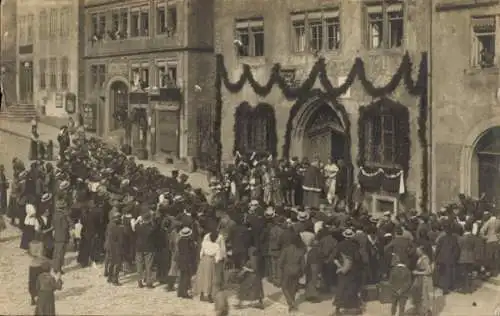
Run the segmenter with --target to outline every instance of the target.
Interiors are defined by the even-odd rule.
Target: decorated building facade
[[[279,158],[319,158],[325,162],[329,159],[343,161],[351,168],[349,184],[360,183],[366,194],[366,203],[374,212],[393,211],[403,208],[426,208],[428,200],[427,101],[426,92],[429,7],[415,1],[276,1],[260,0],[251,2],[242,0],[215,1],[215,47],[217,55],[216,112],[215,124],[220,126],[219,154],[223,162],[231,163],[236,153],[264,152]]]
[[[498,1],[437,1],[433,15],[432,86],[432,158],[432,198],[434,207],[438,208],[445,204],[456,200],[459,193],[476,197],[484,195],[484,199],[498,205],[500,201],[500,76],[498,60],[500,49],[500,5]]]
[[[85,96],[84,117],[87,127],[104,136],[122,135],[125,116],[134,122],[130,136],[132,148],[148,158],[179,157],[184,158],[197,156],[199,149],[199,140],[203,137],[211,122],[205,118],[204,110],[209,112],[214,95],[215,61],[213,54],[212,0],[150,0],[134,1],[86,0],[84,17],[85,73]]]

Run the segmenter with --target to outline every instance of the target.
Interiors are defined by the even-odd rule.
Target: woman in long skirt
[[[249,258],[250,258],[241,271],[242,281],[239,288],[238,295],[238,303],[236,306],[237,308],[241,308],[244,301],[251,302],[257,302],[257,308],[264,309],[263,300],[264,294],[263,289],[262,278],[259,274],[257,252],[255,247],[251,247],[249,250]]]
[[[334,304],[336,308],[336,313],[340,313],[342,309],[347,310],[354,310],[357,314],[361,313],[361,302],[359,297],[360,287],[360,277],[362,268],[360,267],[358,255],[359,251],[359,245],[351,239],[355,235],[352,230],[348,229],[343,233],[343,237],[347,239],[339,243],[338,248],[338,255],[334,262],[337,267],[338,282],[337,289],[337,294],[335,298]]]
[[[20,248],[25,250],[29,250],[29,246],[31,242],[35,237],[35,226],[37,222],[36,215],[36,210],[34,205],[30,202],[25,205],[26,211],[26,216],[24,220],[24,225],[21,239]]]
[[[54,276],[50,272],[50,262],[46,261],[41,265],[42,273],[38,276],[37,285],[37,290],[38,298],[36,304],[35,312],[35,316],[56,316],[55,305],[55,298],[54,291],[62,289],[62,282],[60,273]]]
[[[200,294],[200,300],[212,303],[214,295],[217,291],[216,286],[216,264],[222,259],[219,245],[217,242],[218,232],[215,230],[210,233],[205,235],[201,245],[200,258],[197,275],[197,289]]]
[[[424,246],[419,246],[416,250],[418,257],[415,271],[412,272],[415,277],[413,288],[413,300],[417,310],[419,316],[428,316],[432,315],[432,305],[431,294],[433,290],[432,270],[431,263],[429,257],[424,249]]]

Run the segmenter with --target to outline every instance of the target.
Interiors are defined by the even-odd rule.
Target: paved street
[[[57,294],[57,308],[59,314],[96,314],[179,315],[213,315],[213,306],[200,302],[196,299],[190,301],[180,300],[172,293],[167,293],[161,288],[150,290],[137,290],[134,276],[123,279],[124,285],[118,289],[107,284],[102,276],[102,268],[96,269],[90,268],[80,269],[75,262],[76,253],[68,253],[66,272],[64,276],[64,289]],[[0,314],[28,314],[32,312],[27,293],[27,273],[30,259],[19,247],[19,231],[11,227],[1,235],[3,240],[0,244],[0,283],[3,289],[0,293]],[[437,292],[436,305],[436,315],[447,316],[472,315],[494,315],[495,306],[500,302],[500,290],[491,284],[482,287],[473,295],[452,294],[443,299]],[[11,160],[16,156],[26,160],[29,142],[26,138],[0,132],[0,162],[6,166],[7,176],[11,178]],[[282,315],[288,313],[281,292],[269,284],[265,284],[266,302],[266,310],[245,309],[240,311],[232,310],[231,315]],[[310,315],[327,316],[332,312],[331,299],[318,304],[301,303],[299,315]],[[388,306],[377,303],[368,303],[365,315],[389,315]],[[234,297],[230,300],[234,304]],[[477,306],[473,306],[474,301]]]

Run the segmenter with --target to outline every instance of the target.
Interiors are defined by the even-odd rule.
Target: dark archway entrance
[[[481,137],[477,143],[475,150],[477,160],[478,172],[478,191],[479,195],[484,195],[486,201],[496,204],[500,203],[500,127],[495,127],[486,131]]]
[[[123,82],[118,80],[111,84],[110,88],[109,111],[109,130],[113,131],[121,127],[118,121],[113,114],[117,112],[128,112],[128,107],[129,103],[128,96],[128,89],[127,85]]]
[[[322,103],[317,108],[310,116],[305,123],[303,143],[303,149],[304,157],[311,159],[317,157],[322,161],[326,162],[330,159],[334,161],[345,158],[346,144],[344,128],[340,119],[337,114],[328,103]]]

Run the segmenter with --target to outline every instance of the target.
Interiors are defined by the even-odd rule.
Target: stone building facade
[[[222,161],[231,162],[236,153],[264,152],[279,157],[313,158],[343,160],[351,168],[349,184],[359,182],[366,191],[365,202],[375,212],[405,208],[427,207],[427,148],[427,123],[422,103],[425,98],[425,80],[421,77],[420,88],[412,87],[411,79],[398,81],[399,76],[409,67],[415,85],[420,68],[424,68],[428,43],[428,19],[431,7],[417,1],[349,1],[327,0],[295,1],[249,0],[219,1],[215,5],[215,48],[218,55],[218,73],[221,87],[220,106]],[[267,81],[276,81],[282,81],[271,87]],[[349,75],[354,67],[355,77]],[[373,86],[386,88],[376,90]]]
[[[95,128],[100,135],[110,135],[121,127],[113,114],[120,109],[129,108],[130,93],[137,90],[146,91],[145,104],[151,100],[151,91],[166,88],[179,92],[179,99],[175,100],[176,104],[165,104],[158,106],[144,107],[156,110],[147,115],[148,131],[145,135],[139,135],[139,141],[144,142],[149,138],[148,144],[153,147],[153,154],[167,154],[179,157],[197,156],[199,148],[200,130],[199,126],[200,110],[209,106],[213,99],[214,68],[212,15],[213,0],[155,0],[119,2],[115,1],[85,0],[85,28],[84,33],[85,53],[85,86],[84,90],[85,104],[95,107],[89,112],[95,111]]]
[[[2,85],[3,97],[2,102],[5,104],[13,104],[17,103],[16,74],[16,58],[17,46],[16,42],[17,36],[17,24],[16,20],[17,14],[17,0],[7,0],[0,2],[0,65],[0,81]]]
[[[498,204],[500,200],[500,87],[498,61],[500,42],[498,35],[500,31],[500,4],[496,1],[437,1],[433,19],[432,90],[432,141],[433,145],[432,162],[433,173],[432,190],[433,204],[436,208],[456,199],[458,193],[479,197],[484,194],[485,199]]]
[[[79,89],[79,61],[81,56],[79,41],[79,18],[81,1],[63,0],[34,1],[29,0],[18,0],[18,8],[16,16],[17,24],[17,41],[18,45],[17,56],[17,93],[20,103],[35,105],[42,115],[63,117],[75,113],[78,107],[78,101],[76,97]],[[71,109],[68,114],[66,106],[67,102],[71,102]]]

